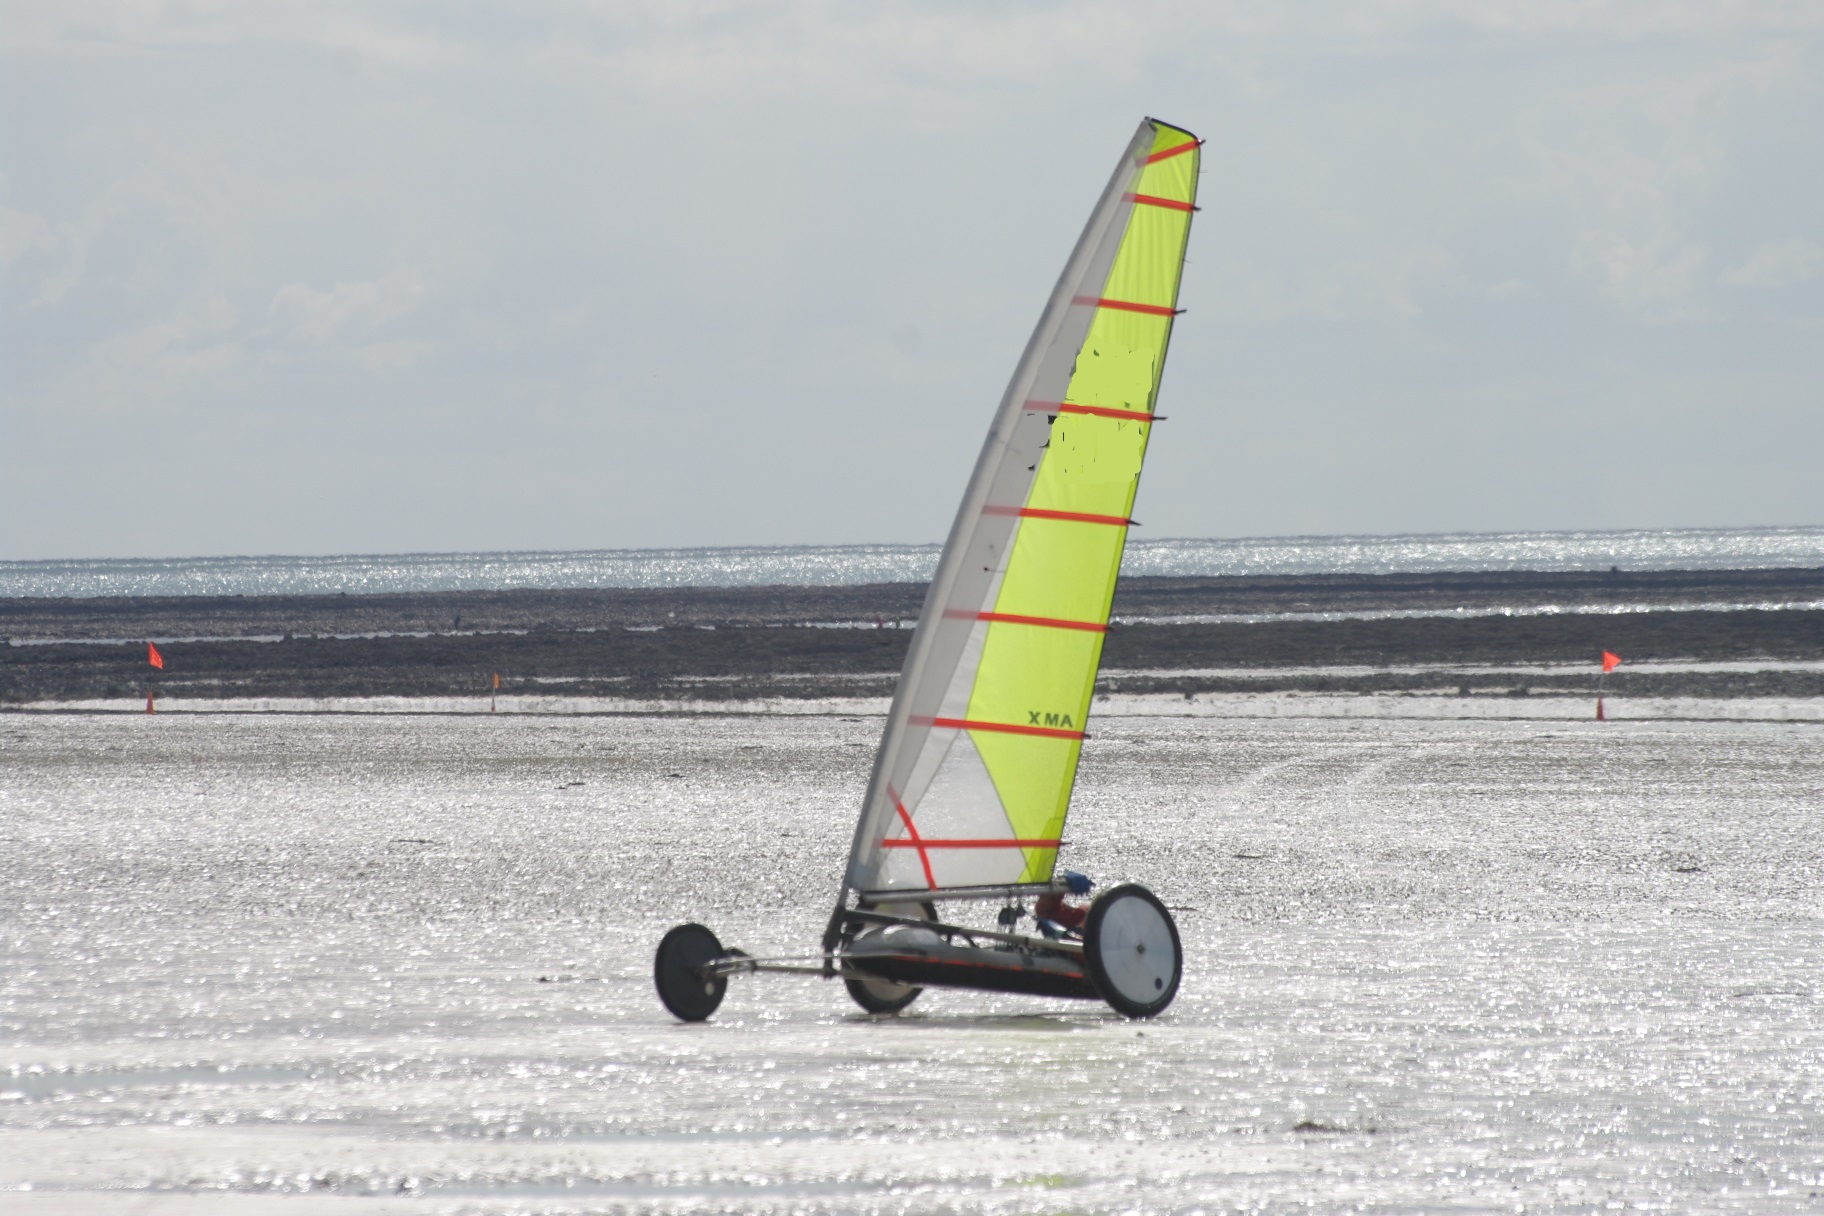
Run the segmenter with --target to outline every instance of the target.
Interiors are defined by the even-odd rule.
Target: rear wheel
[[[1162,1012],[1174,999],[1182,976],[1182,954],[1179,936],[1169,911],[1149,890],[1137,884],[1122,884],[1103,892],[1091,906],[1083,929],[1085,965],[1095,986],[1111,1006],[1128,1017],[1147,1018]]]
[[[691,923],[672,928],[660,942],[655,957],[654,978],[659,997],[668,1010],[681,1021],[696,1022],[708,1019],[722,1002],[727,986],[727,976],[709,973],[708,966],[728,954],[712,931],[699,924]]]
[[[862,1009],[871,1014],[895,1014],[905,1009],[923,992],[922,987],[871,976],[845,977],[845,986],[850,996]],[[919,904],[891,904],[877,906],[869,910],[910,919],[936,920],[936,908],[931,902]],[[883,926],[866,930],[857,940],[866,939],[891,930],[893,926]]]

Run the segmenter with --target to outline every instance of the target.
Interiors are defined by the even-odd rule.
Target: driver
[[[1066,902],[1067,894],[1054,891],[1040,897],[1034,905],[1034,915],[1042,932],[1055,938],[1066,932],[1080,932],[1089,912],[1088,906]],[[1066,870],[1061,875],[1068,889],[1068,898],[1075,899],[1088,895],[1095,885],[1092,879],[1078,872]]]

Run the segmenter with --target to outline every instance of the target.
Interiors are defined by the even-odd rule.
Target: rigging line
[[[1157,196],[1133,193],[1129,192],[1123,196],[1125,200],[1140,204],[1160,207],[1190,213],[1201,209],[1189,202],[1169,199]]]
[[[1024,405],[1024,409],[1030,412],[1076,414],[1148,422],[1158,420],[1158,416],[1148,411],[1101,406],[1091,406],[1060,402],[1028,401]]]
[[[962,609],[947,609],[944,614],[947,619],[965,619],[1102,633],[1108,632],[1108,625],[1093,622],[986,611],[973,611]]]
[[[1059,848],[1062,843],[1062,839],[923,839],[917,843],[903,839],[882,840],[881,845],[886,848],[901,848],[910,847],[942,849]]]
[[[907,844],[918,849],[918,854],[929,889],[937,889],[934,875],[928,854],[911,817],[904,806],[897,792],[889,784],[887,791],[908,834],[909,840]],[[897,847],[907,847],[904,843]]]
[[[1153,164],[1163,160],[1177,156],[1202,146],[1203,140],[1192,140],[1192,141],[1150,154],[1145,160],[1145,164]]]
[[[1118,300],[1104,297],[1088,296],[1075,296],[1072,301],[1074,305],[1134,312],[1152,316],[1174,317],[1186,311],[1168,306]]]
[[[1072,740],[1082,740],[1088,737],[1085,731],[1042,726],[1023,725],[941,717],[914,717],[909,720],[915,725],[928,725],[936,728],[993,732]]]
[[[1069,522],[1076,522],[1125,527],[1135,523],[1130,517],[1054,510],[1049,509],[1000,505],[989,505],[983,508],[983,513],[989,515],[1013,515],[1018,517]]]

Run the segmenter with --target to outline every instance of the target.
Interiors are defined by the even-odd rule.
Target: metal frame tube
[[[1083,952],[1082,944],[990,930],[944,924],[940,922],[895,917],[863,910],[852,910],[844,914],[845,920],[854,920],[869,924],[900,925],[928,929],[941,934],[958,934],[973,938],[984,938],[1074,956],[1081,956]]]
[[[704,968],[704,978],[750,973],[796,974],[824,978],[861,979],[878,979],[878,976],[839,965],[840,955],[826,960],[808,961],[772,961],[741,958],[716,960]]]
[[[1069,894],[1068,884],[1054,880],[1048,883],[955,887],[921,890],[881,890],[855,891],[858,899],[873,904],[935,902],[954,900],[978,900],[1011,899],[1048,894]]]

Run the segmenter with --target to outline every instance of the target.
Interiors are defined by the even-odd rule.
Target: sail
[[[858,823],[844,887],[864,894],[1050,881],[1071,796],[1096,674],[1174,316],[1199,171],[1199,141],[1186,131],[1150,119],[1142,123],[1090,217],[1007,388],[962,501],[912,639]]]

